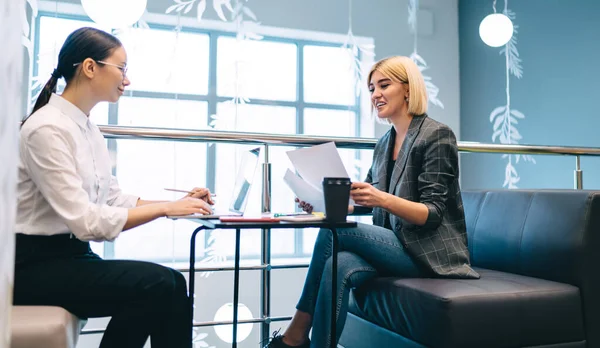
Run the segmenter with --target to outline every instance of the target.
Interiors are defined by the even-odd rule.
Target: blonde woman
[[[455,136],[449,127],[427,117],[427,94],[424,80],[416,64],[408,57],[396,56],[383,59],[373,66],[368,76],[372,107],[379,119],[393,125],[376,145],[372,164],[365,181],[352,183],[351,197],[358,205],[349,209],[351,213],[368,210],[373,213],[373,225],[360,224],[355,228],[338,230],[339,239],[337,309],[337,337],[332,338],[330,332],[332,235],[328,230],[321,230],[316,242],[303,291],[294,317],[283,335],[276,332],[266,347],[329,347],[333,338],[337,344],[347,317],[349,291],[376,276],[478,278],[479,276],[470,266],[465,222],[459,183],[458,152]],[[305,211],[313,211],[310,202],[299,202]],[[309,332],[312,327],[312,337],[309,341]]]

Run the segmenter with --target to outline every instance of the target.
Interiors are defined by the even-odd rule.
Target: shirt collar
[[[86,129],[89,119],[77,106],[76,106],[62,97],[54,93],[53,93],[49,101],[49,104],[54,106],[60,110],[63,113],[69,117],[81,127]]]

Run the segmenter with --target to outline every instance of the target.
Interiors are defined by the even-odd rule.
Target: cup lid
[[[323,183],[326,184],[347,184],[347,185],[351,184],[351,182],[350,178],[346,177],[324,177],[323,179]]]

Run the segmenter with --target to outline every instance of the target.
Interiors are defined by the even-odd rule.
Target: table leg
[[[337,232],[335,228],[331,227],[330,229],[332,233],[333,246],[332,255],[332,285],[331,320],[331,343],[330,348],[337,348],[336,340],[337,336],[336,337],[337,301],[337,270],[338,262],[337,264],[338,254],[338,237]]]
[[[195,280],[195,259],[196,241],[196,237],[199,232],[205,229],[205,226],[201,226],[196,228],[192,234],[190,244],[190,249],[189,272],[189,284],[188,295],[190,311],[190,318],[192,325],[192,329],[194,322],[194,302]]]
[[[234,287],[233,310],[233,322],[232,347],[237,348],[237,330],[238,314],[239,292],[240,254],[240,230],[238,227],[236,230],[235,244],[235,248],[234,279]]]

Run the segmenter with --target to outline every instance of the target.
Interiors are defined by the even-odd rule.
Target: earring
[[[405,99],[406,102],[409,102],[409,98],[407,96]]]

